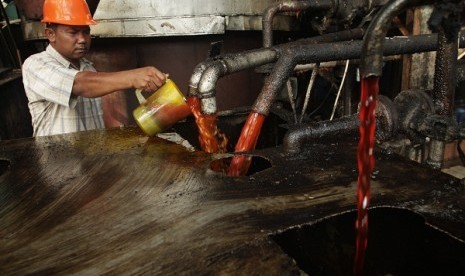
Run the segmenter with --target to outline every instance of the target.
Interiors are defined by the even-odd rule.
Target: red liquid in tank
[[[370,200],[370,181],[375,162],[373,152],[375,141],[375,111],[377,98],[379,90],[378,81],[379,77],[370,77],[361,80],[361,105],[359,114],[360,122],[360,138],[357,152],[358,174],[357,197],[357,218],[355,226],[356,228],[356,247],[354,263],[354,275],[363,275],[364,258],[368,239],[368,208]]]
[[[256,144],[265,118],[265,116],[258,113],[253,112],[249,114],[240,136],[235,148],[235,152],[242,152],[249,151],[255,149]],[[251,157],[243,155],[237,155],[232,158],[228,171],[228,176],[242,176],[246,175],[251,163]]]

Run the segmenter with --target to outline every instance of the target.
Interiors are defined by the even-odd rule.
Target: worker
[[[147,92],[154,92],[166,82],[166,74],[152,66],[116,72],[97,72],[90,61],[84,58],[89,49],[91,43],[90,26],[96,24],[91,15],[86,0],[45,0],[43,6],[43,21],[45,25],[45,34],[49,43],[45,51],[32,55],[26,59],[22,67],[24,88],[29,102],[28,106],[32,117],[33,136],[43,136],[104,128],[103,114],[100,97],[118,91],[129,89],[141,89]]]

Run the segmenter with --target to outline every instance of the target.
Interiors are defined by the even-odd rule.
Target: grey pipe
[[[217,81],[222,76],[250,68],[252,68],[275,61],[278,57],[278,52],[274,49],[259,49],[240,53],[227,55],[220,58],[211,63],[209,63],[207,68],[202,72],[198,85],[198,95],[200,99],[201,109],[203,114],[214,114],[217,112],[215,95],[215,89]]]
[[[310,38],[303,39],[270,48],[264,48],[236,54],[230,54],[211,60],[203,62],[197,65],[190,80],[190,95],[197,95],[201,100],[201,109],[203,114],[215,114],[217,110],[215,91],[216,84],[219,78],[225,75],[240,71],[241,70],[252,68],[278,61],[279,53],[288,48],[300,45],[304,45],[325,42],[355,39],[362,37],[364,33],[364,29],[360,28],[356,28]]]
[[[273,19],[276,13],[280,12],[295,11],[299,11],[309,9],[313,9],[317,10],[322,9],[329,9],[335,6],[334,0],[321,0],[319,1],[289,1],[278,3],[267,8],[264,12],[262,18],[262,24],[263,46],[264,48],[271,47],[273,43],[273,32],[272,27]]]
[[[282,49],[279,55],[280,57],[276,63],[271,73],[267,77],[260,93],[252,108],[256,112],[264,115],[268,115],[275,97],[279,91],[283,88],[285,81],[293,74],[293,69],[297,64],[306,62],[310,63],[339,60],[352,59],[358,58],[362,53],[363,41],[350,41],[309,45],[298,45],[294,47],[286,48]],[[428,35],[423,35],[385,39],[384,46],[382,49],[382,55],[408,54],[422,52],[432,51],[436,49],[438,44],[437,34],[432,34]],[[460,45],[465,45],[465,38],[464,33],[460,33]]]
[[[378,77],[382,75],[382,67],[383,63],[382,59],[386,33],[390,27],[393,18],[407,8],[407,7],[412,6],[426,5],[435,1],[430,0],[393,0],[379,11],[374,19],[370,24],[367,30],[364,40],[361,59],[360,72],[363,79],[372,76],[376,76]]]
[[[210,65],[214,63],[214,59],[208,59],[200,63],[194,68],[193,73],[189,81],[189,89],[188,96],[198,96],[198,84],[200,81],[201,77],[204,72]]]

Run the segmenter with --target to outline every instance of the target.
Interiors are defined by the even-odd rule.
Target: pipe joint
[[[205,98],[201,98],[200,101],[200,105],[202,113],[206,115],[213,115],[217,113],[217,105],[216,98],[212,96],[212,97]]]

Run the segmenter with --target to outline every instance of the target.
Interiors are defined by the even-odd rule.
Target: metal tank
[[[222,34],[228,30],[261,30],[261,15],[268,6],[280,2],[273,0],[249,1],[235,0],[213,1],[201,0],[189,1],[185,0],[177,1],[164,0],[160,1],[146,0],[137,1],[111,0],[103,0],[99,1],[90,1],[95,10],[94,17],[99,24],[92,27],[92,35],[102,37],[140,37],[205,35],[210,34]],[[30,16],[32,20],[26,20],[23,27],[26,39],[38,39],[43,38],[42,24],[36,20],[41,18],[41,9],[43,1],[20,1],[19,8],[24,11]],[[282,30],[290,30],[294,21],[291,17],[281,15],[274,21],[274,28]]]

